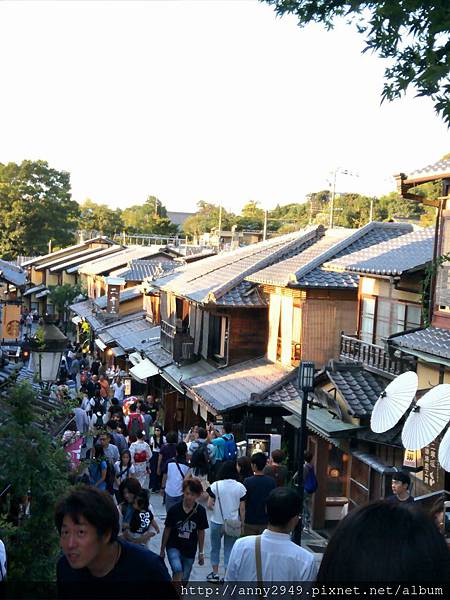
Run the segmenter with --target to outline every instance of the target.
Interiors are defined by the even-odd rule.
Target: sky
[[[328,33],[318,25],[299,28],[294,17],[277,18],[272,7],[253,0],[210,0],[98,2],[92,0],[83,2],[0,2],[0,45],[2,88],[0,95],[0,162],[46,159],[52,167],[70,172],[74,200],[81,202],[86,198],[120,208],[144,202],[148,195],[156,195],[169,210],[195,211],[199,199],[219,204],[235,212],[252,199],[265,208],[304,200],[307,193],[329,188],[336,173],[336,191],[380,195],[395,189],[393,173],[410,171],[436,161],[450,151],[450,133],[428,99],[414,98],[413,92],[403,99],[380,105],[385,61],[363,51],[364,39],[345,23]]]

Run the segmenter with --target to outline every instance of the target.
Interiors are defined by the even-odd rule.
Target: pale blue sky
[[[194,210],[197,200],[220,202],[233,211],[249,200],[257,200],[265,207],[303,200],[307,193],[329,186],[330,172],[339,166],[361,176],[339,175],[336,190],[380,194],[393,189],[392,173],[411,170],[435,161],[450,150],[449,132],[428,99],[407,98],[380,106],[384,62],[368,54],[361,55],[364,40],[345,24],[330,33],[317,26],[299,29],[293,17],[278,19],[270,6],[251,0],[169,1],[165,2],[0,2],[0,53],[2,60],[0,162],[45,158],[54,167],[70,171],[74,198],[80,202],[87,197],[119,208],[144,201],[148,194],[156,195],[172,210]]]

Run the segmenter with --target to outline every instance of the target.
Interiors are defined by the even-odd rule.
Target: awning
[[[41,292],[36,294],[36,299],[39,299],[45,297],[50,294],[50,290],[46,289]]]
[[[130,374],[137,380],[144,383],[146,382],[147,378],[151,377],[159,373],[159,369],[148,359],[141,360],[141,362],[130,369]]]
[[[22,296],[26,296],[36,293],[45,289],[47,289],[46,288],[45,284],[41,284],[30,288],[23,293]]]
[[[95,343],[101,350],[105,350],[107,346],[101,340],[97,338],[95,341]]]
[[[300,429],[301,425],[301,421],[300,418],[294,415],[287,415],[289,416],[284,416],[282,417],[285,421],[296,429]]]
[[[163,370],[162,372],[161,370],[161,376],[173,387],[182,394],[186,393],[185,392],[185,391],[179,382],[176,381],[176,380]]]
[[[80,323],[82,320],[83,319],[79,316],[77,315],[72,318],[72,322],[76,325]]]
[[[134,365],[138,365],[143,359],[140,353],[136,352],[134,352],[130,354],[128,358],[130,362]]]
[[[126,354],[124,350],[120,347],[114,347],[110,349],[113,355],[117,357],[123,356]]]

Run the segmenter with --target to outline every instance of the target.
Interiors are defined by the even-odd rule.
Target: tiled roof
[[[130,246],[110,256],[92,261],[79,268],[79,272],[88,275],[99,275],[110,272],[126,266],[132,259],[139,259],[148,258],[160,252],[160,248],[157,246]]]
[[[94,304],[92,300],[85,300],[74,304],[69,306],[69,309],[73,312],[86,320],[91,326],[94,331],[96,331],[101,328],[105,325],[101,319],[98,315],[99,310]]]
[[[31,295],[34,293],[37,293],[48,288],[46,286],[45,284],[39,284],[39,285],[28,288],[22,295],[23,297]]]
[[[337,288],[358,287],[354,277],[337,273],[332,276],[325,275],[321,267],[325,262],[337,257],[393,239],[410,232],[413,228],[408,224],[386,223],[373,222],[357,230],[340,228],[327,230],[324,237],[317,240],[313,245],[289,258],[259,271],[247,278],[248,280],[263,284],[283,286],[318,287],[333,287]]]
[[[400,275],[404,272],[422,267],[432,260],[435,232],[434,227],[420,229],[407,234],[336,259],[326,263],[325,269],[334,271],[343,270],[364,274],[393,275]]]
[[[432,178],[436,178],[446,176],[450,176],[450,158],[446,158],[437,162],[416,170],[408,174],[407,179],[418,179],[428,177]]]
[[[362,366],[336,362],[332,361],[332,366],[325,368],[326,374],[342,397],[348,409],[349,413],[358,417],[365,417],[370,415],[376,402],[388,383],[365,370]]]
[[[131,288],[126,289],[121,292],[119,298],[119,304],[135,299],[142,295],[142,292],[139,286],[136,286]],[[100,309],[106,309],[107,305],[107,294],[101,296],[94,301],[94,304]]]
[[[32,258],[22,263],[22,266],[26,267],[55,259],[59,256],[61,258],[65,256],[68,258],[74,253],[87,248],[94,243],[102,243],[112,245],[116,244],[113,241],[105,236],[100,236],[87,240],[79,244],[73,245],[48,254]]]
[[[122,348],[126,351],[137,349],[150,338],[153,338],[159,342],[160,338],[160,327],[149,323],[145,318],[145,314],[139,313],[139,317],[132,320],[124,320],[106,328],[102,329],[98,336],[107,345],[114,343]]]
[[[319,236],[323,236],[323,228],[321,226],[307,228],[301,231],[274,238],[229,252],[224,252],[196,263],[182,267],[166,277],[156,280],[155,285],[166,291],[172,292],[197,302],[216,302],[224,295],[242,282],[244,278],[258,270],[294,254],[304,247],[311,244]]]
[[[59,272],[65,270],[72,273],[74,272],[84,264],[96,259],[111,255],[124,249],[122,245],[114,245],[106,248],[102,247],[98,248],[91,248],[82,252],[60,259],[39,265],[35,270],[41,270],[50,267],[50,272]]]
[[[230,367],[216,370],[216,372],[203,376],[193,378],[183,382],[184,386],[209,405],[217,412],[223,412],[249,403],[253,394],[263,394],[266,390],[285,378],[292,370],[273,363],[264,358],[259,358]]]
[[[389,339],[389,343],[398,347],[417,351],[446,359],[450,359],[450,330],[434,327],[428,327],[428,328],[413,332],[393,337]]]
[[[246,307],[264,307],[268,306],[268,299],[259,287],[250,282],[244,281],[218,299],[217,304],[219,306]]]
[[[159,340],[156,342],[152,342],[147,344],[143,344],[142,347],[135,346],[137,350],[142,349],[146,357],[152,361],[157,367],[162,368],[169,365],[173,362],[173,358],[171,354],[165,350],[160,346],[160,342]]]
[[[162,276],[165,272],[172,271],[175,267],[180,265],[169,259],[162,262],[160,259],[135,259],[130,262],[128,270],[120,273],[120,277],[128,281],[138,281],[142,282],[146,279],[150,279],[152,280]]]
[[[0,278],[13,285],[17,287],[23,287],[27,282],[27,276],[26,272],[21,267],[12,265],[6,261],[0,259]]]

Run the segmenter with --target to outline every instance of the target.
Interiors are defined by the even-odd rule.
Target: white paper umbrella
[[[450,420],[450,384],[442,384],[436,386],[424,395],[417,403],[406,420],[402,433],[402,442],[405,448],[413,450],[421,449],[431,443],[442,431],[446,427]]]
[[[377,401],[372,412],[371,419],[371,429],[376,433],[382,433],[392,428],[400,419],[409,407],[415,395],[418,385],[418,378],[415,372],[409,371],[400,375],[388,385]]]
[[[444,469],[448,472],[450,472],[450,429],[448,429],[443,438],[440,444],[439,449],[438,459],[441,466]]]

